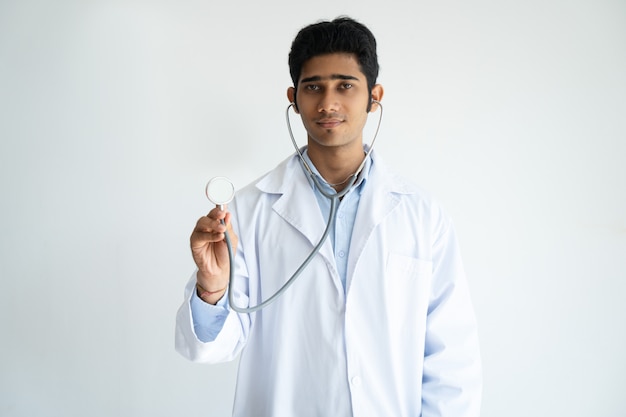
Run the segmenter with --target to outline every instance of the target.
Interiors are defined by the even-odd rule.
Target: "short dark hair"
[[[321,21],[305,27],[299,31],[292,44],[288,59],[290,74],[296,89],[301,74],[302,68],[306,61],[316,56],[333,53],[345,53],[354,54],[362,72],[366,76],[369,93],[376,83],[379,71],[379,66],[377,57],[375,37],[367,27],[351,18],[343,16],[330,21]]]

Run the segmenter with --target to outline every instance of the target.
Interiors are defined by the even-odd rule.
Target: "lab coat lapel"
[[[326,227],[327,219],[323,218],[319,205],[301,164],[297,157],[292,157],[283,165],[284,169],[272,181],[278,188],[274,191],[283,195],[273,204],[274,211],[304,236],[311,243],[311,249],[318,243]],[[330,238],[328,238],[318,253],[325,258],[327,264],[334,265],[334,257]]]
[[[376,153],[372,152],[373,165],[361,196],[352,237],[347,272],[347,291],[349,289],[355,268],[362,256],[368,240],[376,227],[387,217],[400,202],[399,194],[407,192],[404,182],[393,175],[379,158],[374,158]]]

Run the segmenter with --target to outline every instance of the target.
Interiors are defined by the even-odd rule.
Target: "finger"
[[[226,228],[220,219],[216,219],[210,218],[205,216],[199,219],[196,224],[194,231],[205,232],[212,232],[223,233],[226,229]]]
[[[227,229],[227,230],[230,234],[234,234],[233,225],[232,227],[231,218],[231,214],[229,213],[228,212],[226,216],[224,219],[224,223],[223,223]]]
[[[202,232],[196,231],[192,233],[190,239],[190,243],[192,248],[201,248],[205,246],[209,243],[215,243],[223,241],[225,236],[224,233],[212,232]]]
[[[226,228],[230,238],[233,249],[236,249],[238,241],[238,237],[235,233],[231,222],[231,214],[227,212],[227,215],[225,219]]]
[[[208,217],[214,219],[223,219],[227,216],[227,211],[219,206],[217,206],[208,213],[206,217]]]

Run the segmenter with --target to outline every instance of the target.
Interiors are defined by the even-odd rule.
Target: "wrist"
[[[199,298],[203,301],[210,304],[216,304],[222,297],[226,291],[227,287],[220,289],[212,291],[207,290],[203,288],[200,284],[196,283],[196,291]]]

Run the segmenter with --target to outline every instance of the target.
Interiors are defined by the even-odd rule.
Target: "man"
[[[324,184],[325,193],[347,191],[339,203],[328,240],[291,287],[267,308],[246,315],[231,310],[226,293],[232,290],[236,306],[255,306],[276,292],[300,265],[323,235],[331,204],[315,185],[298,154],[287,159],[267,175],[238,192],[229,212],[215,208],[198,221],[190,239],[193,257],[198,269],[186,288],[186,298],[177,315],[176,350],[191,360],[211,363],[230,360],[241,354],[234,410],[234,416],[425,416],[478,416],[480,412],[481,380],[480,360],[475,321],[453,226],[439,206],[412,184],[391,172],[375,152],[368,155],[353,187],[346,191],[347,180],[358,170],[366,155],[362,132],[369,112],[378,110],[384,89],[376,83],[378,68],[375,38],[365,26],[347,17],[304,27],[294,40],[288,61],[294,85],[286,92],[307,131],[307,145],[303,150],[303,158]],[[234,288],[228,288],[229,262],[223,235],[227,229],[236,254]]]

